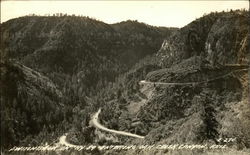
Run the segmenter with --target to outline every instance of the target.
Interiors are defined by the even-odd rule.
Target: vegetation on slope
[[[76,144],[92,143],[93,141],[89,133],[92,133],[93,129],[88,128],[89,124],[90,114],[96,111],[102,102],[100,98],[96,100],[91,99],[96,94],[105,87],[109,87],[110,82],[114,81],[119,74],[124,72],[140,59],[157,51],[163,39],[169,36],[174,29],[153,27],[136,21],[127,21],[111,25],[86,17],[64,16],[57,17],[55,16],[47,17],[32,16],[13,19],[1,24],[1,108],[1,126],[7,136],[4,140],[5,148],[15,145],[28,145],[31,140],[33,145],[49,143],[58,138],[60,134],[67,132],[73,133],[70,140]],[[73,135],[78,135],[76,140]]]
[[[236,138],[235,142],[227,143],[228,146],[235,146],[239,148],[249,148],[250,135],[249,130],[249,106],[248,102],[249,92],[249,80],[247,72],[241,68],[224,66],[224,64],[237,64],[248,65],[249,47],[247,43],[249,39],[248,22],[249,15],[247,11],[237,11],[212,13],[196,20],[167,37],[172,31],[154,27],[133,21],[128,21],[110,25],[84,17],[31,17],[19,18],[1,25],[3,29],[4,47],[2,52],[8,57],[18,59],[23,63],[44,73],[55,83],[52,88],[45,88],[46,96],[40,95],[43,91],[43,84],[28,90],[29,84],[23,86],[21,81],[13,86],[9,82],[7,88],[14,88],[9,92],[36,92],[41,98],[37,97],[33,100],[47,99],[42,104],[50,103],[57,106],[51,108],[42,116],[34,116],[36,127],[45,126],[45,131],[34,129],[37,141],[39,133],[57,133],[70,131],[68,140],[75,144],[97,143],[101,145],[106,144],[117,144],[117,138],[120,144],[164,144],[183,143],[192,144],[196,143],[223,144],[218,138]],[[101,135],[100,131],[93,132],[93,128],[88,127],[91,113],[96,112],[99,107],[103,109],[100,115],[101,123],[109,128],[131,132],[146,136],[145,141],[139,141],[123,137],[97,139]],[[144,86],[139,86],[138,81],[145,80],[153,82],[203,82],[185,85],[170,85],[146,84],[151,94],[150,98],[141,92]],[[48,115],[48,127],[45,122],[38,123],[36,117],[43,119],[49,112],[59,109],[60,121],[56,122],[52,119],[56,113],[51,113],[51,119]],[[57,97],[49,98],[50,90],[61,90],[62,99],[58,101]],[[130,115],[131,103],[139,103],[146,100],[133,115]],[[51,26],[44,25],[32,35],[28,32],[40,26],[32,26],[38,23],[46,24]],[[156,52],[164,36],[166,38],[156,56],[144,56]],[[9,141],[10,145],[17,144],[22,138],[17,138]],[[15,106],[14,101],[7,103],[8,97],[3,96],[5,104]],[[36,40],[38,44],[30,45],[31,41],[27,39]],[[35,79],[45,79],[29,73]],[[21,96],[15,101],[22,104],[20,100],[25,96]],[[24,132],[11,126],[9,131],[14,130]],[[28,133],[21,133],[24,139]],[[25,66],[17,70],[26,70]],[[25,89],[18,89],[20,84]],[[58,89],[54,89],[54,85],[58,85]],[[29,105],[35,105],[30,100]],[[25,108],[21,111],[31,111]],[[53,128],[50,123],[56,124]],[[14,111],[11,106],[9,111]],[[45,42],[39,41],[39,38]],[[30,121],[26,122],[28,126]]]
[[[1,140],[5,146],[2,147],[9,147],[12,145],[17,145],[21,140],[30,139],[23,143],[29,142],[34,143],[31,136],[36,135],[41,131],[45,134],[47,132],[54,131],[54,127],[63,119],[63,113],[59,110],[61,110],[63,105],[61,103],[62,96],[62,92],[53,84],[51,80],[37,72],[20,64],[5,63],[1,63],[1,79],[0,83],[1,89],[1,120],[2,134],[6,136],[1,136]]]
[[[111,128],[123,130],[131,131],[147,136],[143,144],[153,144],[160,143],[164,144],[183,143],[193,144],[200,143],[223,144],[218,138],[236,138],[236,141],[227,144],[228,146],[233,145],[239,148],[249,148],[249,142],[250,136],[247,130],[249,127],[249,110],[239,107],[248,107],[249,87],[249,82],[247,70],[248,58],[247,50],[249,49],[249,45],[243,43],[249,39],[248,24],[247,20],[249,16],[246,11],[238,11],[212,13],[194,21],[176,32],[163,42],[162,47],[157,54],[158,62],[161,58],[162,64],[157,68],[162,68],[137,77],[130,73],[135,78],[134,88],[133,95],[125,95],[129,88],[122,89],[122,100],[113,100],[105,104],[104,108],[108,114],[102,113],[103,122]],[[127,114],[127,106],[131,99],[139,103],[137,95],[141,95],[138,82],[143,79],[153,82],[183,83],[188,82],[186,85],[162,85],[152,83],[153,89],[153,95],[140,109],[137,113],[135,119]],[[129,85],[129,82],[124,79],[121,85]],[[236,66],[225,66],[225,64],[236,64]],[[135,75],[141,73],[137,71]],[[230,36],[228,32],[232,32]],[[132,142],[138,143],[136,140]],[[220,29],[217,27],[224,27]],[[238,66],[239,63],[242,67]]]
[[[1,24],[2,36],[3,42],[0,47],[7,57],[17,59],[27,66],[37,70],[47,75],[55,82],[60,85],[65,78],[65,74],[77,76],[85,86],[84,89],[88,92],[95,89],[99,82],[101,86],[106,82],[112,82],[117,75],[126,71],[140,59],[148,55],[155,53],[159,48],[163,40],[169,36],[176,29],[170,28],[155,27],[134,21],[127,21],[111,25],[86,17],[67,16],[55,17],[22,17],[8,21],[5,23]]]

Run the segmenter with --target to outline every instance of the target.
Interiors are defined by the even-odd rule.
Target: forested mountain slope
[[[238,10],[228,12],[212,13],[202,17],[194,21],[177,31],[164,41],[161,48],[154,58],[152,70],[146,70],[148,59],[140,62],[139,68],[133,70],[136,72],[128,72],[124,78],[121,78],[114,90],[119,92],[116,99],[114,98],[103,107],[103,113],[101,113],[104,123],[111,128],[121,129],[146,136],[143,142],[134,141],[135,144],[173,144],[177,143],[198,144],[225,144],[217,140],[220,138],[236,138],[236,141],[226,144],[229,146],[234,146],[240,148],[250,148],[250,134],[248,130],[250,126],[249,95],[249,76],[248,72],[249,66],[249,32],[249,15],[247,11],[242,11]],[[131,107],[131,103],[136,103],[140,104],[145,99],[147,100],[135,115],[129,115]],[[150,98],[145,97],[142,91],[146,85],[151,89],[151,94]],[[132,87],[126,87],[131,83],[127,81],[129,77],[133,77],[130,81],[134,81]],[[145,80],[152,83],[144,83],[138,84],[140,80]],[[123,88],[119,91],[118,86]],[[126,141],[131,143],[131,139]]]
[[[17,145],[23,140],[29,136],[27,141],[32,142],[30,138],[35,135],[37,135],[40,131],[47,132],[47,128],[50,131],[54,130],[54,127],[60,123],[63,119],[63,114],[61,111],[64,105],[62,103],[63,94],[53,82],[49,79],[43,75],[37,72],[18,63],[0,63],[1,78],[0,82],[1,92],[1,130],[2,128],[1,142],[3,142],[3,147],[9,147],[13,145]]]
[[[93,102],[91,97],[110,83],[120,74],[126,71],[139,60],[146,56],[157,52],[163,40],[169,36],[176,28],[168,28],[156,27],[134,21],[127,21],[111,25],[87,17],[65,16],[58,17],[54,16],[48,17],[30,16],[13,19],[1,24],[1,107],[1,120],[1,125],[4,129],[5,136],[4,143],[6,148],[16,145],[28,145],[30,141],[32,146],[51,142],[57,139],[59,135],[69,131],[70,128],[73,133],[81,133],[81,142],[91,142],[91,138],[87,137],[82,135],[82,129],[87,127],[90,115],[98,108],[99,102]]]
[[[74,144],[95,144],[99,145],[120,144],[212,144],[225,144],[230,147],[241,149],[250,147],[250,136],[249,129],[250,125],[249,86],[249,76],[248,71],[249,67],[249,15],[247,11],[239,10],[229,12],[211,13],[197,19],[180,29],[169,29],[151,26],[133,21],[128,21],[110,25],[84,17],[23,17],[9,21],[1,25],[3,41],[1,45],[4,64],[17,68],[13,75],[3,71],[3,77],[9,76],[11,80],[20,72],[25,73],[17,79],[22,79],[26,73],[32,75],[33,79],[40,79],[41,85],[33,88],[33,80],[26,79],[25,89],[17,89],[19,85],[23,86],[23,80],[12,86],[9,82],[6,88],[15,88],[4,96],[7,106],[14,106],[16,101],[8,102],[8,94],[15,92],[37,92],[39,97],[45,90],[46,96],[41,97],[48,99],[51,104],[60,109],[59,117],[54,114],[47,118],[61,118],[56,127],[51,127],[50,122],[44,127],[48,134],[64,132],[69,132],[67,139]],[[116,138],[105,138],[105,134],[88,126],[91,114],[95,113],[100,108],[102,109],[99,118],[101,124],[110,129],[125,131],[145,136],[145,140],[137,140],[126,137],[111,135]],[[224,143],[218,138],[235,138],[236,140],[230,143]],[[147,150],[134,152],[130,150],[127,153],[145,154]],[[30,70],[14,61],[18,60],[31,68]],[[15,143],[11,141],[9,146],[20,143],[20,138]],[[163,151],[153,150],[152,154],[157,152],[164,155]],[[46,86],[44,81],[49,81],[50,85]],[[9,58],[15,62],[4,61]],[[53,98],[49,98],[51,93],[55,94]],[[8,71],[10,67],[1,67]],[[40,136],[34,136],[36,141]],[[147,83],[139,82],[144,79]],[[38,73],[32,69],[39,71],[42,76]],[[111,150],[116,155],[117,151]],[[21,99],[27,96],[20,96]],[[39,122],[40,118],[34,121]]]
[[[95,88],[95,87],[99,81],[100,83],[114,81],[114,78],[119,74],[127,70],[139,60],[147,55],[155,53],[160,47],[162,41],[170,35],[176,28],[169,28],[155,27],[134,21],[127,21],[111,25],[86,17],[67,16],[55,17],[22,17],[8,21],[2,24],[1,23],[2,41],[1,48],[7,57],[16,59],[20,61],[25,65],[48,75],[55,82],[60,84],[64,77],[55,73],[61,73],[70,75],[79,73],[78,77],[85,86],[85,90],[91,87]]]

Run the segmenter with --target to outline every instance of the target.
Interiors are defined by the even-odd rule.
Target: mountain
[[[246,11],[236,10],[238,11],[224,12],[219,13],[215,12],[208,15],[200,18],[192,22],[175,33],[165,40],[157,55],[162,59],[164,66],[168,67],[192,56],[197,55],[202,55],[202,57],[215,65],[222,64],[249,64],[249,46],[247,42],[249,38],[249,30],[247,26],[249,24],[248,20],[249,16]]]
[[[155,53],[159,48],[163,40],[169,36],[176,28],[170,28],[156,27],[130,20],[123,22],[111,25],[86,17],[67,16],[57,17],[44,17],[32,16],[30,17],[22,17],[5,22],[1,26],[3,41],[1,45],[1,48],[7,57],[18,60],[27,66],[46,74],[50,77],[57,83],[62,84],[58,81],[66,80],[60,76],[55,79],[61,79],[56,81],[54,80],[56,73],[63,73],[69,75],[80,73],[79,78],[86,86],[86,89],[94,88],[98,82],[109,82],[113,81],[117,75],[127,70],[139,60],[147,55]]]
[[[2,117],[1,126],[5,126],[4,132],[7,136],[3,140],[6,148],[16,145],[37,145],[47,143],[51,143],[61,134],[71,129],[76,133],[80,131],[88,125],[89,117],[98,107],[98,102],[94,103],[88,98],[110,83],[120,74],[126,71],[138,61],[145,56],[155,53],[160,46],[162,41],[170,35],[176,28],[170,28],[156,27],[130,20],[123,22],[110,25],[87,17],[66,16],[56,17],[27,16],[10,20],[0,25],[1,31],[1,100],[3,108],[1,112]],[[79,136],[84,140],[86,136]]]
[[[37,145],[46,143],[53,144],[60,135],[67,132],[67,140],[71,143],[81,145],[95,144],[100,145],[121,144],[125,145],[172,144],[220,144],[239,149],[249,149],[250,145],[249,141],[250,137],[249,128],[250,124],[249,89],[249,33],[248,24],[249,14],[245,9],[227,12],[214,12],[197,19],[180,29],[155,27],[134,21],[127,21],[110,25],[87,17],[72,17],[67,16],[55,17],[23,17],[11,20],[1,25],[3,41],[1,45],[1,83],[3,104],[8,108],[0,112],[6,117],[1,122],[7,123],[6,135],[11,135],[7,148],[14,145]],[[132,133],[145,136],[144,140],[114,135],[110,133],[103,132],[90,126],[91,115],[96,112],[101,108],[99,119],[100,123],[108,128]],[[112,154],[145,154],[148,150],[112,150],[105,152]],[[166,154],[166,150],[160,150],[152,149],[152,154]],[[231,137],[234,141],[224,142]]]
[[[107,126],[119,130],[123,130],[145,136],[145,140],[141,141],[128,139],[124,139],[123,143],[132,144],[195,144],[224,144],[242,149],[243,148],[249,148],[250,134],[248,130],[250,123],[249,118],[250,114],[249,107],[249,77],[248,73],[249,67],[249,43],[249,34],[248,23],[249,15],[247,11],[238,10],[229,12],[211,13],[200,18],[182,28],[176,31],[164,41],[157,54],[151,60],[151,69],[148,69],[148,59],[142,59],[133,70],[128,72],[121,77],[111,90],[106,96],[110,96],[110,100],[104,102],[103,110],[101,114],[101,121]],[[225,143],[217,140],[220,138],[236,138],[235,142]],[[115,92],[120,92],[112,97],[112,89]],[[142,79],[149,83],[142,82],[138,82]],[[128,87],[132,83],[132,86]]]

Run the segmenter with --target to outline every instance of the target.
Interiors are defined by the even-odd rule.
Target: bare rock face
[[[161,48],[157,54],[161,58],[161,62],[164,67],[169,67],[174,64],[176,64],[183,60],[191,57],[196,55],[201,56],[205,59],[209,61],[212,65],[225,64],[248,64],[249,53],[247,51],[249,50],[249,46],[247,43],[249,40],[249,35],[248,22],[249,16],[246,11],[233,11],[231,12],[211,13],[192,22],[178,31],[173,34],[167,39],[163,43]]]
[[[173,33],[170,37],[165,40],[164,41],[161,48],[158,52],[157,54],[161,59],[162,65],[165,67],[169,67],[174,64],[178,63],[184,59],[186,59],[195,55],[201,55],[201,53],[204,53],[206,39],[212,26],[217,19],[219,15],[213,13],[208,16],[205,16],[198,19],[194,21],[182,28],[178,31]]]
[[[244,15],[245,14],[235,13],[237,14],[227,15],[223,16],[223,17],[218,19],[213,25],[207,38],[206,45],[205,53],[207,56],[207,58],[210,62],[212,64],[218,63],[223,64],[246,64],[249,62],[247,58],[249,58],[249,53],[247,52],[249,49],[249,44],[245,44],[249,39],[249,37],[248,18],[246,14]]]

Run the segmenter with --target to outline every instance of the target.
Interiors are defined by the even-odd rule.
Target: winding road
[[[93,124],[93,126],[101,130],[112,133],[122,135],[136,138],[140,138],[143,139],[144,137],[139,135],[126,132],[122,131],[112,130],[114,129],[109,129],[99,123],[98,118],[99,115],[101,111],[101,109],[99,109],[93,116],[91,120],[91,121]],[[63,135],[59,138],[59,143],[57,144],[62,145],[64,145],[68,147],[78,147],[78,145],[70,144],[66,139],[67,133]]]
[[[77,145],[71,144],[68,142],[66,140],[67,133],[65,134],[59,138],[59,143],[60,145],[64,145],[68,147],[79,147]]]
[[[99,115],[101,111],[101,109],[99,109],[93,116],[91,119],[93,126],[101,130],[112,133],[126,136],[143,139],[146,137],[138,135],[137,134],[133,134],[128,132],[115,130],[111,129],[109,129],[99,123],[98,118]],[[194,82],[176,83],[157,82],[153,82],[142,80],[138,83],[143,84],[150,84],[167,85],[188,85],[199,84],[203,83],[208,82],[219,79],[226,76],[231,75],[234,71],[233,71],[229,73],[221,76],[219,76],[215,78],[206,80],[207,81]],[[67,142],[66,139],[67,133],[62,136],[61,136],[59,140],[59,144],[64,145],[70,147],[77,147],[77,145],[74,145]],[[247,69],[238,69],[241,70],[249,70]],[[237,71],[239,70],[235,70]]]
[[[137,138],[139,138],[143,139],[145,137],[143,136],[139,136],[141,135],[134,134],[127,132],[121,131],[110,129],[107,128],[100,124],[98,120],[98,117],[101,111],[101,109],[99,109],[93,116],[91,122],[92,120],[93,125],[97,128],[104,131],[113,133],[126,136]]]

